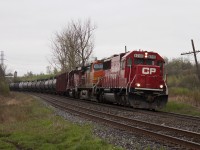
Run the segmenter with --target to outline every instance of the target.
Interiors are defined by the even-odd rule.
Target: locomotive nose
[[[160,70],[159,66],[143,65],[139,65],[136,67],[136,71],[135,86],[137,88],[145,88],[162,89],[163,87],[163,85],[161,81],[162,81],[162,77],[160,75]]]

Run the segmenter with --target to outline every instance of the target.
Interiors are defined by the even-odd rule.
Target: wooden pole
[[[200,51],[196,51],[195,48],[194,43],[192,38],[191,40],[193,51],[191,52],[181,53],[181,55],[192,54],[193,52],[196,66],[196,73],[198,77],[198,78],[200,82],[200,72],[198,63],[196,54],[199,52],[200,52]]]
[[[200,75],[198,63],[196,55],[196,52],[193,40],[191,40],[193,50],[195,61],[196,67],[196,71],[200,82]]]

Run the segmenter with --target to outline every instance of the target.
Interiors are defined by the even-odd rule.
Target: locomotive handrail
[[[136,75],[135,75],[130,84],[129,89],[129,93],[130,91],[130,89],[132,84],[136,77]]]
[[[130,82],[130,78],[132,71],[132,66],[130,64],[129,68],[130,67],[129,75],[128,82],[126,86],[126,94],[127,96],[127,92],[128,86]]]
[[[101,79],[105,77],[99,77],[97,82],[92,88],[94,93],[94,88],[98,85]]]
[[[165,81],[166,93],[167,96],[168,94],[168,87]]]

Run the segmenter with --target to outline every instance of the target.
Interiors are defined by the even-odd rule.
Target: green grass
[[[80,150],[92,150],[96,149],[100,150],[119,149],[92,135],[92,128],[88,125],[79,125],[71,123],[58,116],[55,115],[53,111],[43,106],[42,104],[28,96],[20,94],[11,98],[11,103],[8,104],[8,100],[1,101],[0,106],[1,113],[0,114],[0,149],[36,149],[48,149],[55,150],[59,149]]]
[[[162,109],[162,111],[171,112],[183,114],[195,116],[199,116],[200,118],[200,109],[192,106],[188,104],[182,103],[175,101],[169,101],[164,109]]]
[[[169,88],[169,91],[170,95],[176,96],[179,95],[189,95],[189,94],[191,91],[187,88],[174,87],[170,87],[172,88]]]
[[[181,102],[192,105],[192,106],[199,107],[200,109],[200,89],[198,88],[191,89],[185,88],[181,87],[183,88],[177,87],[173,87],[169,88],[169,93],[170,97],[174,97],[172,98],[178,102]]]

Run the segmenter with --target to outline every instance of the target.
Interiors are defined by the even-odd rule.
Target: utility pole
[[[196,54],[199,52],[200,52],[198,49],[196,52],[193,40],[191,38],[192,48],[193,48],[193,52],[190,52],[182,53],[180,54],[183,55],[192,54],[193,53],[194,55],[195,62],[196,66],[196,72],[200,82],[200,72],[198,63]]]

